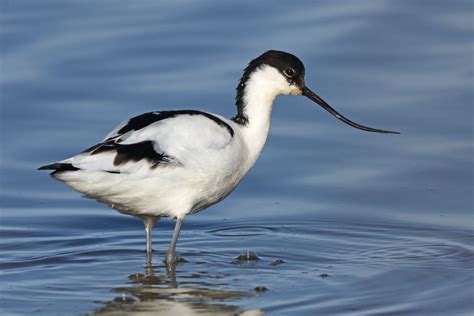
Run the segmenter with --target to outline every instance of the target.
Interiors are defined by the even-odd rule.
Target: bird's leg
[[[182,220],[181,218],[177,218],[175,227],[171,243],[166,256],[166,263],[168,264],[172,264],[176,263],[176,257],[175,252],[176,246],[180,231]]]
[[[166,272],[168,279],[169,277],[170,284],[170,288],[176,288],[178,284],[176,278],[176,264],[168,264],[167,262],[166,267]]]
[[[142,217],[143,223],[144,221],[146,240],[146,247],[147,259],[147,263],[151,264],[152,246],[152,231],[154,224],[158,221],[159,217],[149,216],[145,216],[147,217]]]

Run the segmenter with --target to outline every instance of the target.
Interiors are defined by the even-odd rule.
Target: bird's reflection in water
[[[192,315],[242,315],[251,316],[264,314],[259,310],[243,310],[236,306],[224,303],[227,300],[235,300],[252,294],[242,291],[227,291],[212,288],[219,285],[206,282],[206,277],[210,280],[218,278],[202,273],[181,274],[178,270],[178,279],[176,274],[180,264],[168,266],[154,266],[148,257],[144,273],[134,273],[128,276],[130,286],[112,289],[118,294],[112,301],[105,302],[104,306],[96,310],[93,315],[179,315],[183,316]]]

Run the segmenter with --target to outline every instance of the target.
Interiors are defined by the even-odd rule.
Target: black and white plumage
[[[175,248],[183,218],[188,214],[200,211],[224,199],[236,186],[255,163],[263,148],[269,131],[273,100],[279,95],[305,95],[345,123],[363,130],[382,133],[395,133],[363,126],[349,120],[337,112],[304,85],[304,65],[296,56],[280,51],[268,51],[250,62],[237,86],[237,115],[230,120],[218,115],[194,110],[164,111],[146,113],[135,117],[119,125],[106,136],[103,141],[75,156],[40,168],[52,170],[53,177],[64,182],[75,190],[89,197],[105,203],[123,213],[139,217],[144,220],[147,240],[147,253],[151,254],[151,231],[154,224],[160,217],[171,217],[177,219],[174,236],[167,254],[167,263],[175,262]]]

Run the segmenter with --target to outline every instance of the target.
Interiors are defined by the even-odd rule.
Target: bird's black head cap
[[[237,87],[236,103],[238,112],[236,117],[232,119],[239,124],[247,124],[248,120],[244,114],[244,102],[243,100],[246,84],[249,79],[251,74],[260,67],[264,65],[268,65],[277,69],[286,79],[289,83],[300,87],[304,87],[304,81],[305,69],[303,64],[298,57],[286,52],[274,50],[269,50],[251,61],[245,69]]]

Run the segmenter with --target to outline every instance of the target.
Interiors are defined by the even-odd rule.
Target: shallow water
[[[0,3],[1,64],[0,87],[1,170],[0,311],[2,315],[157,314],[275,314],[296,315],[333,314],[460,315],[474,312],[473,185],[473,4],[466,1],[362,1],[353,2],[309,1],[296,5],[259,3],[255,4],[178,1],[162,4],[147,2],[118,5],[115,1],[49,2],[4,1]],[[234,88],[246,62],[270,48],[290,51],[301,57],[306,66],[306,83],[344,115],[369,126],[401,131],[401,136],[368,134],[346,127],[303,98],[281,97],[275,103],[271,133],[266,148],[254,169],[226,201],[185,219],[177,253],[188,261],[168,272],[162,262],[172,231],[172,221],[162,220],[155,226],[153,266],[146,266],[143,226],[139,220],[114,212],[103,205],[81,197],[62,184],[35,170],[38,166],[70,156],[96,143],[105,133],[125,118],[155,109],[198,108],[232,117]],[[261,259],[247,262],[235,259],[249,250]]]
[[[316,311],[323,314],[344,313],[351,314],[364,313],[425,314],[467,311],[472,294],[468,289],[472,286],[473,238],[471,230],[397,222],[354,219],[349,222],[346,218],[298,219],[283,216],[277,219],[259,218],[248,220],[190,220],[186,224],[179,245],[179,255],[189,261],[178,266],[175,271],[168,271],[161,262],[172,231],[170,222],[162,223],[155,233],[155,246],[154,265],[150,267],[145,265],[141,222],[100,211],[66,218],[60,227],[55,219],[63,213],[30,217],[36,227],[18,228],[19,216],[5,216],[3,233],[9,238],[1,243],[2,252],[8,254],[8,260],[2,260],[4,292],[3,309],[21,314],[36,313],[46,314],[91,311],[99,315],[107,315],[119,311],[128,314],[150,311],[166,314],[170,312],[185,311],[189,316],[203,311],[219,314],[241,311],[310,314]],[[238,250],[253,249],[260,260],[235,260]],[[93,216],[93,226],[86,215]],[[65,232],[64,227],[74,227]]]

